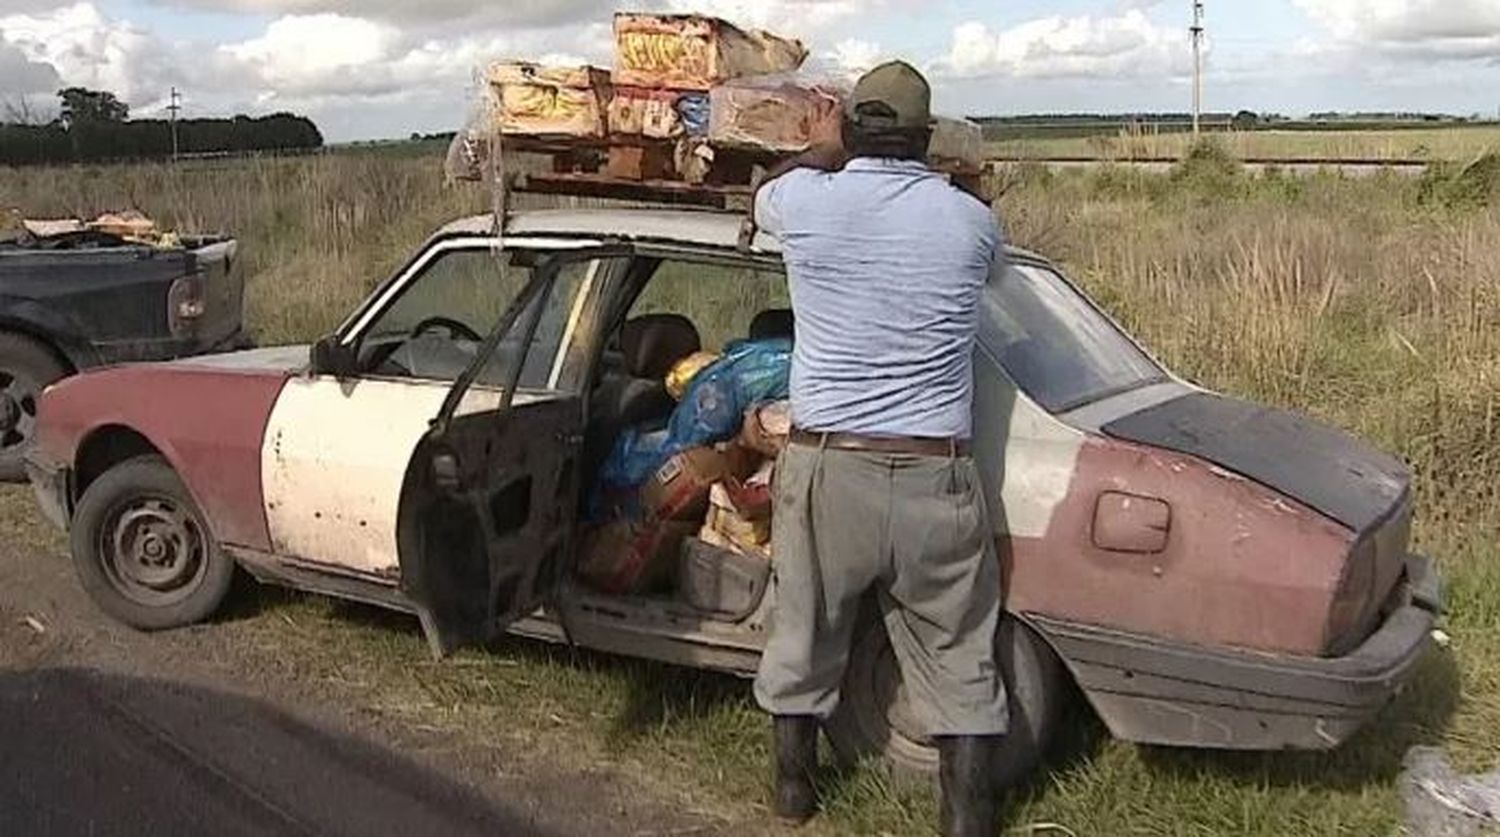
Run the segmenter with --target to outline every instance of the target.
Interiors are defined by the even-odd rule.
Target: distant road
[[[1369,176],[1384,171],[1405,175],[1419,175],[1425,172],[1429,164],[1425,161],[1318,158],[1285,158],[1281,159],[1248,159],[1240,162],[1248,172],[1258,173],[1273,169],[1296,175],[1309,175],[1324,171],[1331,171],[1350,176]],[[1157,173],[1167,173],[1180,162],[1178,158],[1143,158],[1110,160],[1086,157],[1048,157],[1044,158],[992,157],[988,162],[991,167],[1028,164],[1045,166],[1057,170],[1098,168],[1107,165],[1136,169]]]

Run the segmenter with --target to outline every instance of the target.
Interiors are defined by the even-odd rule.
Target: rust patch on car
[[[1277,652],[1317,654],[1324,650],[1327,619],[1354,536],[1347,528],[1265,487],[1197,459],[1111,439],[1092,438],[1083,445],[1067,495],[1055,513],[1044,538],[1015,537],[1004,543],[1011,610],[1205,645],[1223,645]]]

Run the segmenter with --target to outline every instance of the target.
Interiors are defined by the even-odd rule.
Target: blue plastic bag
[[[685,93],[677,100],[676,109],[687,136],[698,138],[707,137],[709,133],[710,117],[710,100],[708,94],[698,93]]]
[[[632,427],[621,433],[600,473],[590,510],[595,519],[607,514],[610,497],[618,497],[642,485],[672,457],[686,450],[726,441],[739,434],[746,412],[755,404],[788,398],[792,345],[788,338],[759,341],[743,341],[727,346],[724,355],[693,378],[665,430],[645,434]]]

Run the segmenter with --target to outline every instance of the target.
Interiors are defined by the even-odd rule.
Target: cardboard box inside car
[[[579,576],[592,587],[602,592],[616,594],[651,592],[669,586],[684,542],[700,528],[692,523],[675,521],[653,522],[619,520],[598,527],[584,537],[578,571]]]
[[[693,520],[701,522],[708,509],[710,490],[714,484],[727,479],[742,479],[752,473],[759,464],[755,455],[734,444],[716,448],[708,447],[691,449],[669,459],[640,489],[641,504],[647,516],[663,520]]]

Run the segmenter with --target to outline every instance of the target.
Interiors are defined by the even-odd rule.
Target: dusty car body
[[[596,397],[613,337],[643,289],[667,263],[781,269],[776,241],[745,241],[733,215],[644,209],[551,211],[516,215],[497,237],[487,216],[458,222],[439,232],[329,339],[317,344],[106,370],[63,382],[46,392],[30,471],[40,502],[57,524],[74,527],[75,560],[96,562],[125,536],[117,528],[79,534],[81,507],[100,478],[142,454],[160,457],[179,477],[212,544],[264,581],[415,613],[438,653],[501,631],[748,676],[764,644],[774,585],[747,618],[717,620],[667,596],[609,596],[591,592],[572,578],[581,493],[590,481],[586,439],[608,410]],[[1057,708],[1071,678],[1117,738],[1154,744],[1235,749],[1330,748],[1346,740],[1398,692],[1425,648],[1440,603],[1436,577],[1428,561],[1410,555],[1411,481],[1401,464],[1349,436],[1297,416],[1204,392],[1164,370],[1042,258],[1017,250],[986,291],[976,369],[976,445],[1005,566],[1008,619],[1000,645],[1016,726],[1001,773],[1010,781],[1033,765],[1057,721]],[[384,349],[378,323],[452,253],[484,254],[531,266],[532,277],[490,336],[440,323],[463,353],[417,356],[436,327],[426,320]],[[856,643],[841,716],[829,724],[836,743],[920,769],[933,765],[933,751],[908,716],[881,628],[874,624]],[[160,551],[140,548],[112,559],[161,565]],[[411,372],[423,363],[448,370],[430,379]],[[566,299],[545,295],[567,282]]]

